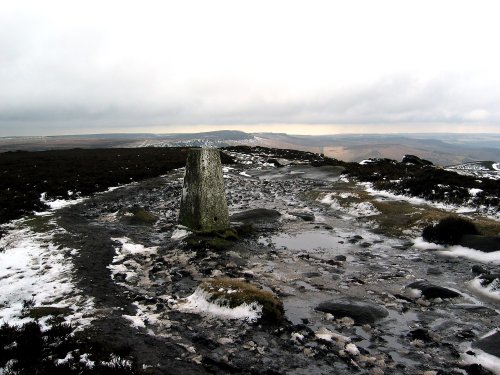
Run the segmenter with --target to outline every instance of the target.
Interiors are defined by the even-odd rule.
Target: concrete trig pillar
[[[219,151],[216,149],[190,149],[187,157],[186,168],[179,217],[179,223],[193,230],[205,231],[222,230],[229,227],[229,221],[227,203]]]

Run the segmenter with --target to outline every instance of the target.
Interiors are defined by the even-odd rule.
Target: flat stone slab
[[[375,322],[388,316],[388,311],[383,307],[369,301],[354,297],[345,297],[334,300],[322,302],[316,308],[317,311],[333,314],[336,319],[347,317],[352,318],[356,324],[370,324]]]

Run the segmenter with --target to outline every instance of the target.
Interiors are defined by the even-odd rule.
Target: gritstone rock
[[[316,308],[317,311],[333,314],[336,317],[341,318],[346,316],[352,318],[356,324],[370,324],[387,316],[388,312],[386,309],[378,305],[368,301],[353,297],[345,297],[330,301],[326,301],[319,304]]]
[[[229,224],[227,202],[219,152],[217,149],[191,149],[188,154],[179,217],[179,223],[191,229],[202,231],[207,231],[222,230],[228,228]]]

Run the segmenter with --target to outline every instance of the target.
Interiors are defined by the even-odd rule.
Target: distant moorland
[[[0,138],[0,152],[21,150],[28,151],[35,151],[76,148],[107,148],[164,147],[182,147],[203,146],[220,147],[238,145],[262,146],[276,148],[293,149],[318,153],[341,160],[358,162],[370,158],[387,158],[399,160],[406,154],[412,154],[431,161],[435,164],[446,166],[481,160],[500,161],[500,134],[454,134],[450,133],[428,134],[348,134],[315,136],[301,135],[290,135],[283,133],[250,133],[228,130],[200,133],[154,134],[99,134],[31,137],[8,137]]]

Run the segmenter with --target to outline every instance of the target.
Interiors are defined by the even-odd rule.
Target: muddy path
[[[131,202],[129,197],[138,195],[142,205],[146,201],[140,194],[149,188],[152,181],[147,181],[144,186],[129,186],[122,191],[96,196],[79,205],[59,210],[57,223],[67,231],[56,238],[56,243],[62,246],[78,249],[78,254],[73,259],[75,284],[88,298],[93,300],[95,308],[92,326],[84,331],[89,341],[97,343],[108,351],[124,357],[131,357],[139,364],[157,364],[147,372],[153,374],[205,373],[200,367],[192,363],[175,360],[183,354],[184,350],[172,340],[139,332],[122,315],[135,315],[137,308],[132,302],[145,298],[144,296],[132,293],[125,287],[113,281],[109,267],[116,253],[117,242],[112,238],[135,234],[143,236],[147,234],[140,228],[135,231],[128,226],[110,225],[100,225],[95,219],[107,213],[112,213]]]

